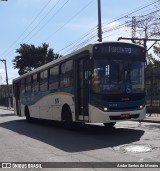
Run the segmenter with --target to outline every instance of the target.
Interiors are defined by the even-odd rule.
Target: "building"
[[[9,106],[8,101],[8,90],[7,85],[0,85],[0,106],[4,106],[8,107]],[[9,96],[11,100],[11,106],[13,106],[12,97],[12,85],[9,85]]]
[[[160,66],[156,67],[152,66],[153,67],[147,67],[146,71],[145,72],[145,79],[146,95],[147,111],[149,113],[160,113]]]

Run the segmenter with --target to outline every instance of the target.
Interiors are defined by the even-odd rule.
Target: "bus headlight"
[[[108,108],[106,106],[103,110],[105,111],[103,112],[107,112],[108,110]]]
[[[140,105],[139,108],[141,111],[144,107],[144,105]]]

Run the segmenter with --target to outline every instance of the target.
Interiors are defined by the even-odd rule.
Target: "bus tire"
[[[27,106],[25,108],[25,113],[26,121],[31,122],[31,119],[29,110]]]
[[[112,122],[108,123],[103,123],[105,127],[109,129],[109,128],[113,128],[116,123],[117,122]]]
[[[62,119],[65,123],[65,127],[70,130],[73,130],[74,128],[74,124],[72,118],[72,113],[70,107],[68,105],[64,105],[62,109]]]

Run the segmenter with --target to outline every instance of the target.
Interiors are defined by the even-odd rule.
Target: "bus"
[[[13,99],[14,111],[16,115],[25,117],[29,121],[34,118],[59,121],[63,121],[69,125],[73,123],[102,123],[107,127],[112,127],[119,121],[142,120],[145,118],[146,110],[145,98],[144,75],[146,56],[145,48],[131,43],[119,42],[104,42],[102,43],[90,44],[69,54],[44,65],[13,80]]]

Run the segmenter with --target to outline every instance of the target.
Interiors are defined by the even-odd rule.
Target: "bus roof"
[[[13,80],[12,82],[18,81],[18,80],[26,77],[35,73],[40,72],[38,71],[43,71],[45,68],[49,68],[50,66],[60,62],[71,57],[81,53],[81,52],[88,51],[89,51],[90,54],[92,54],[93,45],[94,46],[98,44],[105,44],[109,43],[108,44],[112,43],[121,44],[121,43],[126,44],[134,45],[139,47],[143,47],[132,43],[123,42],[111,41],[112,42],[107,41],[109,42],[104,42],[92,44],[87,45],[84,47],[72,52],[72,53],[69,54],[55,60],[43,65],[44,66],[41,66],[25,74],[14,79]]]

